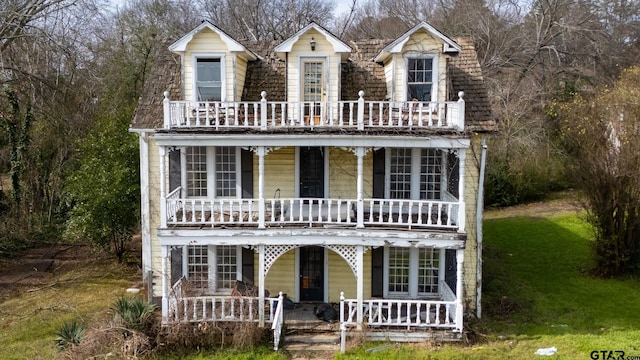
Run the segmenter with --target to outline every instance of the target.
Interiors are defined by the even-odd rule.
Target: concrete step
[[[285,343],[285,349],[290,352],[338,352],[340,349],[340,344],[324,343],[316,343],[312,344],[306,343]]]
[[[340,337],[339,333],[331,332],[311,332],[309,333],[299,333],[287,335],[284,339],[284,350],[288,352],[293,360],[302,359],[332,359],[340,350]]]
[[[316,334],[301,334],[289,335],[285,337],[285,343],[294,343],[317,344],[340,344],[340,335],[335,333],[318,333]]]

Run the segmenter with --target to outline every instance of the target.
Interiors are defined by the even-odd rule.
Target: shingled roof
[[[479,132],[495,131],[496,123],[492,116],[491,109],[475,49],[470,39],[462,38],[454,40],[463,48],[458,55],[451,58],[448,65],[449,81],[449,98],[456,101],[458,92],[463,90],[466,103],[465,124],[466,131]],[[168,45],[159,48],[154,66],[144,88],[131,124],[132,129],[157,129],[163,127],[163,92],[169,91],[170,99],[177,100],[183,99],[182,93],[180,57],[169,52]],[[364,40],[349,43],[353,50],[348,61],[342,64],[342,100],[357,100],[359,90],[365,90],[365,100],[386,100],[386,85],[383,65],[372,60],[392,40]],[[261,92],[266,90],[268,101],[285,101],[285,63],[274,53],[277,42],[248,42],[242,44],[260,57],[258,60],[249,62],[241,101],[259,101]]]

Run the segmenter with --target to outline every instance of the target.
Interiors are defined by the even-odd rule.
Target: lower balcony
[[[180,186],[166,197],[166,226],[230,227],[234,226],[263,228],[277,226],[317,227],[322,226],[351,227],[384,227],[413,229],[422,228],[429,228],[447,230],[458,230],[462,207],[459,201],[454,198],[449,201],[435,200],[364,199],[360,202],[354,199],[295,198],[239,199],[202,199],[181,197],[182,192]]]

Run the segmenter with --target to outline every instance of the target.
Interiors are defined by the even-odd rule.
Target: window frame
[[[191,277],[195,277],[193,272],[189,271],[192,265],[190,262],[190,249],[196,247],[201,247],[206,248],[207,264],[197,264],[196,266],[206,267],[206,287],[193,287],[196,289],[208,294],[217,294],[230,295],[233,289],[233,286],[226,288],[221,288],[218,286],[219,280],[218,265],[218,251],[227,248],[235,248],[235,280],[241,280],[242,280],[242,246],[237,245],[185,245],[183,252],[183,273],[186,274],[186,278],[192,281]],[[235,281],[230,279],[229,281],[235,285]]]
[[[225,64],[226,56],[224,53],[192,53],[192,93],[193,101],[197,103],[206,102],[206,100],[200,100],[198,88],[198,60],[203,59],[220,59],[220,92],[221,96],[220,100],[215,100],[212,102],[222,102],[226,101],[226,68]]]
[[[383,297],[388,298],[410,298],[414,299],[423,298],[432,298],[440,295],[441,289],[441,282],[444,278],[445,252],[443,248],[423,247],[418,248],[414,247],[407,248],[401,247],[386,246],[384,249],[383,264]],[[408,259],[409,263],[407,281],[407,291],[390,291],[390,285],[394,284],[391,280],[391,262],[392,258],[391,253],[395,249],[400,249],[403,251],[408,251]],[[422,266],[420,259],[420,251],[430,251],[431,259],[437,259],[437,264],[426,269],[431,275],[426,277],[436,281],[426,284],[420,284],[419,281],[421,277],[420,273]],[[432,291],[426,292],[419,291],[421,285],[430,287]],[[434,278],[433,272],[437,272]]]
[[[409,175],[410,181],[408,194],[410,194],[409,198],[400,198],[400,200],[432,200],[436,201],[444,198],[444,192],[448,189],[447,178],[446,180],[447,153],[446,149],[434,148],[388,148],[385,152],[385,182],[384,195],[385,199],[399,199],[392,197],[392,178],[391,170],[393,161],[394,152],[400,149],[406,151],[410,151],[411,160],[410,167],[411,171]],[[431,199],[427,197],[423,198],[422,193],[428,194],[431,192],[427,189],[423,192],[421,180],[423,176],[429,177],[432,173],[428,172],[422,173],[422,154],[423,150],[427,150],[427,158],[430,156],[428,152],[433,151],[439,152],[439,157],[440,161],[439,168],[439,197]],[[429,165],[426,169],[429,170]],[[435,193],[433,190],[431,193]]]
[[[427,103],[429,102],[434,103],[438,101],[438,70],[439,58],[437,53],[409,52],[404,55],[404,60],[405,72],[403,81],[405,89],[404,93],[405,101],[412,101],[413,99],[409,97],[409,84],[410,86],[409,77],[409,64],[410,60],[425,60],[430,59],[432,67],[431,72],[431,100],[423,100],[420,102]],[[418,84],[427,82],[412,82]]]
[[[200,146],[189,146],[182,148],[181,158],[182,185],[186,198],[217,199],[237,199],[242,198],[242,188],[241,147],[235,146],[206,146],[206,182],[207,186],[206,190],[207,196],[196,196],[188,195],[190,191],[189,185],[187,179],[187,172],[189,157],[187,156],[188,148]],[[218,193],[217,183],[218,165],[216,162],[217,156],[216,156],[218,148],[233,148],[235,159],[235,196],[219,196]]]

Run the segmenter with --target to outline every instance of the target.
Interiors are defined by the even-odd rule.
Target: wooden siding
[[[301,70],[302,64],[301,60],[306,59],[325,59],[325,81],[329,80],[327,85],[325,83],[326,95],[325,101],[339,101],[340,65],[340,55],[334,52],[333,47],[325,38],[323,35],[312,29],[308,32],[302,35],[292,47],[292,51],[288,54],[287,75],[288,88],[287,99],[292,102],[302,101],[300,89],[302,88]],[[310,44],[312,36],[316,43],[316,51],[311,51]]]
[[[340,298],[340,292],[344,292],[345,298],[357,298],[357,285],[355,275],[345,260],[339,255],[333,251],[329,251],[328,262],[328,280],[329,302],[339,302]],[[364,255],[363,283],[364,287],[363,292],[365,298],[371,298],[371,251],[367,251]]]
[[[395,59],[395,79],[393,99],[396,101],[411,100],[406,98],[407,89],[406,88],[406,63],[405,54],[410,52],[414,53],[437,54],[438,62],[437,66],[438,76],[438,92],[437,101],[441,102],[446,101],[446,77],[447,55],[442,53],[442,44],[437,40],[427,33],[423,31],[418,31],[410,36],[408,40],[404,45],[402,53],[393,54],[392,58]],[[393,61],[389,60],[385,66],[385,74],[388,82],[392,81],[388,78],[392,75],[392,70],[386,70],[392,66]]]
[[[293,300],[295,295],[295,283],[296,279],[293,275],[295,272],[295,249],[293,249],[279,257],[271,267],[265,279],[265,288],[270,292],[270,296],[277,296],[278,292],[281,291]],[[254,275],[254,279],[258,279],[258,274],[259,262],[257,252],[254,256],[255,265]]]
[[[357,157],[353,152],[344,150],[339,148],[329,148],[329,198],[355,199],[357,195]],[[372,172],[373,170],[371,153],[368,153],[363,159],[364,183],[364,197],[372,197]]]
[[[162,265],[161,248],[159,244],[157,233],[160,225],[160,183],[159,148],[154,140],[149,139],[149,203],[150,217],[149,221],[151,244],[151,269],[145,270],[152,270],[154,283],[156,284],[153,289],[153,296],[162,296],[162,288],[161,283]]]
[[[265,156],[264,161],[265,177],[264,184],[264,194],[267,199],[273,197],[277,189],[280,189],[280,198],[291,198],[295,197],[295,167],[293,166],[295,157],[295,148],[291,147],[285,147],[271,152]],[[254,155],[253,167],[254,175],[254,197],[258,197],[258,189],[259,173],[258,169],[259,163],[258,157]]]
[[[204,55],[211,54],[224,54],[224,64],[220,64],[224,67],[224,74],[223,83],[224,101],[233,101],[234,89],[234,83],[235,75],[233,71],[233,58],[237,56],[232,53],[228,52],[226,44],[221,39],[219,35],[207,29],[202,29],[204,30],[195,35],[185,52],[183,60],[184,64],[184,83],[183,81],[185,99],[195,101],[195,95],[193,90],[194,82],[194,71],[193,56],[200,54]]]
[[[235,56],[236,80],[234,101],[239,101],[242,97],[246,77],[247,67],[247,61],[241,58],[242,57]],[[257,101],[260,99],[255,99],[253,100]]]

